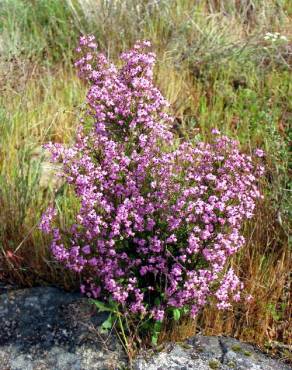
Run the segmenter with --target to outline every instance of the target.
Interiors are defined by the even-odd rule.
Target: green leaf
[[[157,306],[159,306],[161,302],[160,298],[158,297],[156,297],[154,301],[154,304]]]
[[[89,300],[94,304],[95,304],[99,311],[100,312],[115,312],[115,308],[114,310],[111,306],[107,305],[104,303],[100,301],[96,300]]]
[[[151,338],[151,341],[152,345],[157,346],[158,341],[158,337],[159,333],[154,333]]]
[[[180,319],[181,313],[179,309],[175,308],[174,310],[173,308],[173,318],[176,322],[177,321]]]
[[[161,331],[162,323],[161,321],[156,321],[154,325],[153,330],[154,332],[158,332],[159,333]]]
[[[113,319],[111,315],[108,316],[110,317],[106,318],[108,319],[104,321],[101,326],[103,327],[101,328],[107,329],[111,329],[113,324]]]
[[[111,298],[109,298],[109,302],[108,306],[114,310],[114,311],[118,311],[118,303]]]
[[[110,314],[108,318],[101,324],[100,328],[100,332],[105,334],[108,333],[109,329],[111,329],[113,325],[113,318],[111,314]]]
[[[185,307],[183,309],[183,314],[185,314],[185,315],[189,313],[189,308]]]

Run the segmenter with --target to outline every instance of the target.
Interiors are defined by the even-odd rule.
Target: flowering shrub
[[[40,226],[44,232],[52,234],[52,252],[55,258],[68,268],[82,275],[81,291],[92,297],[115,301],[126,312],[162,321],[166,314],[176,309],[183,309],[193,317],[213,296],[220,310],[230,307],[232,300],[239,300],[242,285],[231,268],[224,274],[227,259],[243,246],[245,240],[239,231],[243,222],[253,216],[256,200],[261,197],[256,181],[263,171],[261,166],[253,162],[251,157],[241,153],[236,142],[213,130],[210,142],[179,142],[170,131],[173,118],[166,113],[168,104],[153,83],[153,70],[155,55],[149,51],[149,42],[138,42],[133,49],[121,55],[122,66],[118,68],[109,62],[104,55],[97,53],[94,37],[81,37],[80,46],[77,50],[81,55],[76,64],[80,74],[90,85],[87,97],[88,115],[78,130],[75,143],[70,149],[58,144],[48,144],[54,160],[63,164],[63,176],[73,188],[80,201],[80,209],[70,230],[62,230],[52,225],[56,210],[50,207],[43,216]],[[262,156],[262,152],[258,150],[257,155]]]

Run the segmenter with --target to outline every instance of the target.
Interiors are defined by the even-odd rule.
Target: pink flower
[[[153,317],[156,321],[163,321],[165,313],[163,309],[160,309],[156,308],[152,310],[151,313]]]
[[[263,150],[258,148],[255,150],[255,155],[260,158],[264,157],[265,154]]]
[[[51,143],[46,146],[52,152],[52,160],[62,163],[62,175],[74,192],[80,206],[72,226],[65,230],[51,227],[57,213],[51,206],[43,216],[39,226],[43,231],[52,235],[51,251],[55,259],[80,276],[82,281],[81,291],[89,296],[105,300],[112,299],[133,315],[145,315],[161,322],[170,308],[188,308],[191,316],[195,316],[212,296],[216,298],[218,309],[229,309],[232,301],[239,300],[242,287],[239,279],[231,269],[222,277],[228,259],[245,243],[240,230],[244,222],[253,216],[257,199],[262,197],[257,185],[258,178],[263,174],[263,168],[239,150],[239,143],[213,130],[210,142],[176,142],[171,131],[173,119],[167,112],[168,103],[154,84],[153,77],[155,54],[151,51],[149,42],[139,42],[131,49],[120,56],[120,67],[116,66],[102,54],[97,53],[94,36],[84,36],[80,39],[79,58],[75,64],[81,78],[85,79],[89,86],[86,99],[88,115],[77,130],[74,144],[68,147]],[[263,157],[263,152],[258,149],[255,154]]]

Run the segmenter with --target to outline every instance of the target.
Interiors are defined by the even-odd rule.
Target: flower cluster
[[[264,37],[264,40],[274,42],[282,41],[283,42],[287,42],[288,40],[288,38],[284,35],[279,34],[281,33],[275,32],[276,33],[267,32]]]
[[[111,298],[132,314],[150,315],[156,320],[162,320],[170,308],[187,308],[193,316],[213,297],[217,302],[218,308],[228,308],[232,299],[238,300],[241,284],[231,269],[224,274],[227,260],[245,243],[240,231],[243,221],[253,216],[256,200],[261,197],[256,181],[263,171],[260,165],[254,164],[251,157],[240,152],[238,143],[213,129],[211,142],[179,142],[171,132],[172,117],[167,114],[168,103],[153,83],[153,71],[155,56],[150,50],[150,42],[138,42],[133,49],[121,55],[121,67],[117,68],[103,55],[97,53],[94,37],[81,37],[81,47],[76,50],[82,54],[76,64],[80,74],[90,85],[87,97],[88,115],[77,131],[75,144],[70,149],[57,144],[48,144],[53,160],[63,164],[63,177],[73,187],[80,202],[80,208],[74,224],[66,232],[50,225],[55,211],[51,209],[42,217],[41,226],[44,231],[52,234],[52,253],[57,260],[82,276],[82,292],[94,297]]]

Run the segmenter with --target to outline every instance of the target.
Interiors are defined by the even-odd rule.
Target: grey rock
[[[179,345],[174,345],[171,349],[169,348],[157,354],[153,354],[147,358],[146,358],[145,354],[138,356],[133,365],[134,370],[156,370],[160,369],[177,370],[183,370],[181,369],[190,370],[194,369],[201,370],[211,370],[207,362],[201,358],[197,358],[192,356],[193,350],[191,349],[184,348]]]
[[[120,343],[113,335],[108,338],[98,332],[98,327],[107,317],[103,314],[97,314],[96,310],[88,300],[77,293],[67,293],[53,287],[41,287],[28,289],[9,291],[0,295],[0,370],[81,370],[118,369],[123,365],[127,365],[127,359]]]
[[[3,289],[0,293],[0,370],[84,370],[131,369],[126,356],[120,343],[114,335],[106,336],[98,331],[98,327],[106,318],[106,314],[97,314],[95,308],[86,299],[77,293],[67,293],[53,287],[42,287],[20,290]],[[278,360],[272,359],[248,344],[240,342],[233,338],[196,335],[183,343],[167,343],[160,352],[152,350],[142,351],[132,363],[132,368],[136,370],[208,370],[212,369],[225,370],[231,369],[238,370],[288,370],[292,368]]]
[[[222,358],[222,349],[219,337],[209,336],[204,336],[198,335],[189,339],[188,338],[187,343],[195,347],[199,353],[200,351],[200,356],[206,360],[214,360],[212,359],[221,360]]]
[[[289,365],[283,363],[278,360],[273,359],[258,351],[251,345],[242,343],[235,339],[227,337],[217,337],[197,335],[189,339],[182,345],[178,344],[166,346],[165,350],[159,353],[146,353],[140,354],[134,364],[134,370],[154,370],[163,369],[172,370],[185,369],[189,370],[193,369],[202,370],[212,369],[225,370],[286,370],[292,369]]]
[[[280,370],[291,369],[291,367],[280,362],[270,358],[261,352],[256,350],[252,345],[245,343],[240,342],[233,338],[226,337],[222,337],[220,340],[223,352],[223,363],[227,365],[233,363],[235,369],[242,370]]]

